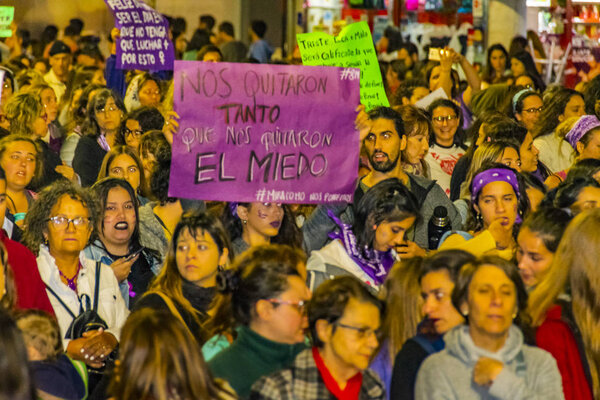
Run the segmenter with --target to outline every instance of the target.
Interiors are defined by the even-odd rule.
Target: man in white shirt
[[[52,46],[49,53],[50,55],[49,61],[51,68],[49,72],[44,77],[45,82],[53,88],[57,98],[59,104],[66,90],[66,83],[68,79],[70,67],[72,62],[72,58],[71,49],[63,42],[57,39]]]

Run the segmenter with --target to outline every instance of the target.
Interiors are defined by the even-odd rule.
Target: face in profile
[[[421,278],[421,293],[423,300],[423,305],[422,309],[423,313],[428,319],[432,321],[436,332],[441,335],[447,332],[454,327],[464,322],[464,318],[454,307],[451,301],[451,295],[455,285],[446,269],[429,272]]]

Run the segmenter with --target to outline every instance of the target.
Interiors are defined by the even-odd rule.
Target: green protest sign
[[[338,36],[332,36],[322,32],[298,34],[297,39],[302,59],[304,65],[315,66],[334,66],[348,68],[340,71],[341,79],[354,79],[357,71],[349,68],[360,68],[360,94],[361,104],[365,105],[367,110],[377,106],[390,106],[383,85],[380,69],[369,28],[367,22],[360,22],[349,25],[342,30]]]
[[[10,26],[14,18],[14,6],[0,6],[0,37],[8,37],[12,36],[12,31]]]

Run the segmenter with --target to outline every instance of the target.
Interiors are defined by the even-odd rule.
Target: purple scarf
[[[395,258],[391,251],[383,252],[371,249],[366,246],[362,252],[357,248],[357,241],[355,236],[351,229],[351,226],[342,222],[331,210],[328,210],[328,216],[340,227],[340,232],[334,231],[328,234],[332,240],[339,239],[342,243],[347,253],[374,282],[378,285],[382,285],[395,261]]]

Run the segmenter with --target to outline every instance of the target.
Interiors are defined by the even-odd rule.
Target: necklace
[[[67,286],[72,290],[76,292],[77,292],[77,287],[75,281],[82,267],[81,262],[79,262],[78,267],[76,272],[72,278],[68,278],[67,276],[63,274],[63,273],[59,268],[59,272],[60,276],[64,278],[67,282]]]

